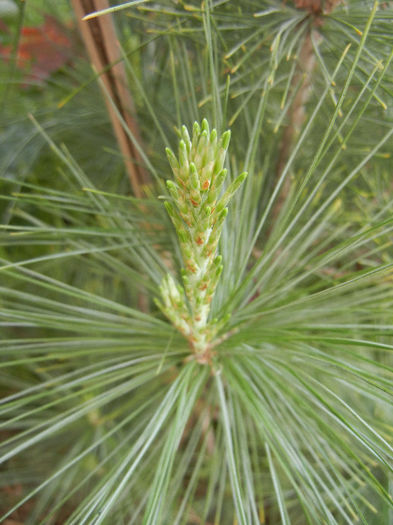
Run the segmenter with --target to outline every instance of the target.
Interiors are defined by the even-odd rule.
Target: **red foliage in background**
[[[17,68],[25,73],[24,80],[29,83],[39,84],[43,84],[48,77],[54,72],[58,70],[69,61],[72,55],[72,42],[69,35],[69,30],[52,17],[46,16],[43,24],[38,27],[23,27],[21,32],[19,44],[16,57],[16,64]],[[12,55],[12,45],[0,46],[0,55],[5,60],[9,60]]]

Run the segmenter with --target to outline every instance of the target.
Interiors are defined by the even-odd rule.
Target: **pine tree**
[[[138,128],[133,130],[104,82],[104,97],[136,153],[131,161],[150,176],[151,183],[132,191],[97,87],[105,71],[94,71],[82,60],[57,73],[42,92],[27,89],[20,102],[14,89],[2,88],[4,133],[1,142],[2,225],[0,234],[1,458],[1,518],[27,523],[180,525],[345,524],[387,525],[393,522],[392,427],[393,376],[392,197],[393,95],[392,2],[336,0],[139,1],[120,4],[89,16],[91,24],[110,16],[115,20]],[[19,74],[15,61],[2,66],[14,83]],[[20,9],[19,32],[29,8]]]

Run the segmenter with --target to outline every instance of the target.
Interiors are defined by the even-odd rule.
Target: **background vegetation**
[[[129,129],[112,93],[102,87],[105,71],[92,70],[69,2],[18,2],[15,16],[2,19],[0,178],[0,331],[1,519],[7,523],[248,524],[387,524],[393,523],[392,476],[392,182],[393,88],[391,24],[392,2],[248,0],[125,2],[127,8],[112,12],[138,129]],[[169,198],[164,183],[170,175],[164,146],[176,147],[178,129],[206,117],[219,132],[233,131],[227,166],[230,180],[245,170],[250,174],[231,205],[220,245],[224,268],[212,306],[212,317],[229,318],[221,333],[224,339],[209,365],[196,363],[186,342],[155,307],[158,288],[168,269],[177,280],[183,264],[175,234],[161,200]],[[104,100],[123,126],[137,156],[130,161],[148,175],[139,198],[130,182]]]

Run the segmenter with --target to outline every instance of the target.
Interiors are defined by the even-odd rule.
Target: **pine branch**
[[[299,55],[297,61],[296,71],[292,82],[293,90],[297,89],[297,92],[289,109],[288,114],[288,121],[280,143],[276,173],[276,180],[279,180],[289,159],[292,150],[298,138],[307,115],[306,108],[310,98],[313,80],[313,73],[317,62],[313,46],[313,40],[318,42],[322,38],[320,33],[316,28],[322,24],[320,15],[329,13],[339,4],[341,0],[295,0],[295,7],[309,11],[310,15],[310,19],[306,34],[300,49]],[[273,221],[277,220],[279,214],[289,194],[291,187],[291,181],[288,176],[284,182],[276,204],[272,212]],[[299,89],[296,87],[300,85]]]
[[[119,44],[113,22],[110,14],[89,20],[81,20],[86,14],[107,8],[109,4],[107,0],[71,0],[85,45],[94,69],[100,74],[106,92],[112,100],[136,141],[141,144],[140,136],[133,99],[128,89],[125,70],[121,58]],[[143,197],[143,187],[149,183],[149,177],[144,167],[140,154],[124,129],[112,105],[105,95],[106,105],[119,146],[124,158],[125,164],[135,197]]]

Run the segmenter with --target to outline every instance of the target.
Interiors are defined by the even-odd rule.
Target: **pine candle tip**
[[[168,160],[173,170],[174,169],[178,169],[179,167],[179,165],[177,159],[175,155],[171,149],[167,147],[165,150]]]
[[[181,132],[184,140],[188,142],[190,142],[190,138],[188,130],[186,126],[184,124],[181,128]]]
[[[220,221],[221,220],[225,219],[228,214],[228,210],[229,211],[227,207],[225,208],[221,211],[221,212],[219,216]]]
[[[233,192],[236,191],[245,180],[247,178],[248,174],[247,172],[243,172],[235,179],[234,184],[232,190]]]
[[[231,133],[230,130],[228,130],[222,135],[221,142],[222,147],[225,151],[228,147],[230,142],[231,137]]]
[[[216,270],[216,278],[218,278],[221,274],[223,270],[223,266],[222,264],[218,266]]]

